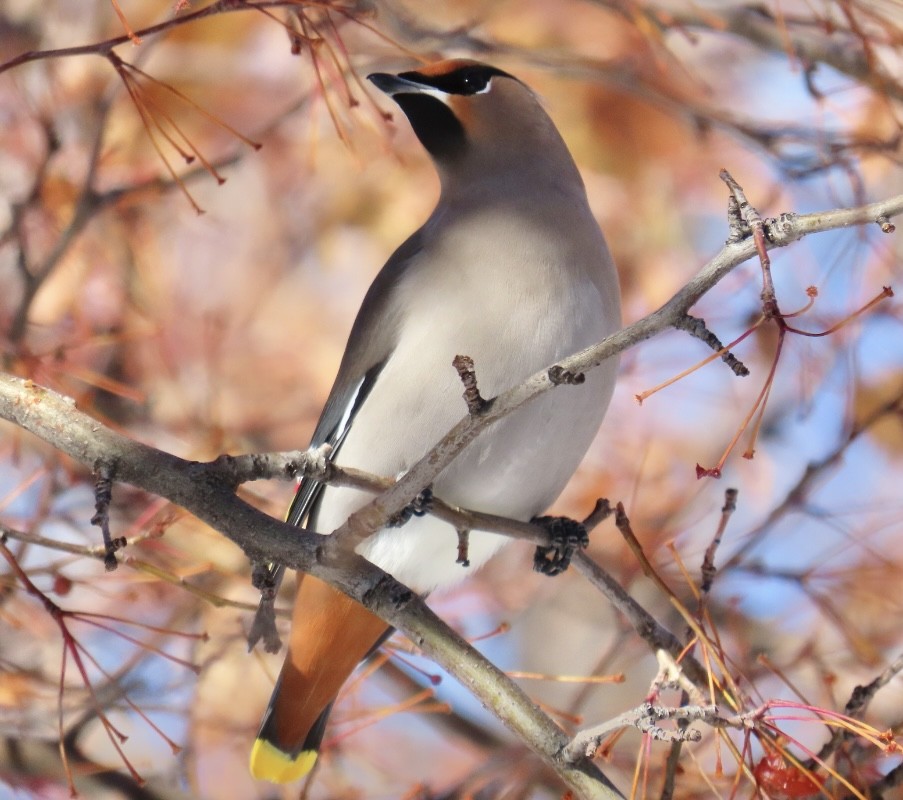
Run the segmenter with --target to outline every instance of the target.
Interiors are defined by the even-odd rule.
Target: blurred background
[[[80,408],[133,437],[186,458],[305,447],[328,392],[356,310],[369,283],[395,247],[428,216],[439,190],[432,167],[398,110],[361,79],[373,70],[393,71],[452,56],[478,57],[515,74],[536,90],[573,152],[621,273],[625,322],[641,318],[671,297],[725,242],[727,192],[718,170],[727,167],[763,215],[821,210],[884,199],[900,193],[903,9],[891,0],[745,3],[683,0],[607,0],[176,3],[172,0],[1,0],[0,10],[0,172],[0,345],[5,370],[73,396]],[[0,429],[0,516],[12,559],[42,593],[69,612],[115,616],[53,619],[7,560],[0,568],[0,798],[68,797],[59,754],[60,720],[83,796],[235,798],[558,798],[564,791],[551,774],[455,683],[397,639],[341,695],[313,783],[281,789],[251,781],[247,755],[282,657],[247,652],[245,637],[256,601],[247,563],[235,546],[179,509],[124,485],[114,487],[114,534],[130,538],[124,564],[110,575],[88,550],[99,544],[90,474],[5,422]],[[740,492],[720,548],[705,626],[751,706],[776,697],[842,711],[855,685],[869,682],[903,653],[902,351],[900,302],[887,298],[826,337],[785,336],[777,361],[777,326],[764,324],[734,350],[752,373],[740,379],[718,360],[637,404],[636,397],[709,355],[704,344],[674,331],[627,352],[607,422],[555,512],[583,518],[599,496],[623,502],[650,562],[676,595],[694,612],[703,555],[717,530],[726,487]],[[513,543],[472,581],[430,604],[503,669],[524,673],[522,686],[570,732],[642,703],[658,668],[652,651],[574,571],[552,580],[531,573],[532,547]],[[791,324],[810,333],[829,330],[901,278],[901,238],[874,226],[816,235],[772,255],[779,303],[785,313],[813,304]],[[761,747],[732,734],[747,771],[713,731],[683,750],[676,797],[753,797]],[[761,269],[753,260],[730,274],[693,309],[725,343],[748,331],[760,317]],[[593,532],[590,553],[661,622],[683,637],[687,626],[608,521]],[[599,762],[625,793],[659,798],[669,746],[628,730],[605,747]],[[831,763],[857,787],[867,786],[896,768],[899,758],[859,739],[848,743]],[[811,716],[780,724],[789,750],[804,759],[831,734]],[[864,717],[879,730],[901,731],[903,688],[892,679]],[[243,495],[272,515],[283,516],[293,486],[274,482],[244,486]],[[149,786],[141,790],[105,734],[97,707],[128,737],[122,752]],[[771,387],[754,443],[751,426],[725,455],[765,386]],[[83,46],[83,50],[22,59],[22,53]],[[141,34],[112,48],[103,43],[130,31]],[[81,655],[93,698],[67,642]],[[722,480],[696,476],[722,463]],[[846,794],[835,781],[824,796]]]

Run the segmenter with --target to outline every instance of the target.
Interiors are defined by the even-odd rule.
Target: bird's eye
[[[487,91],[494,72],[490,69],[480,67],[478,68],[471,68],[461,71],[457,74],[457,82],[456,93],[467,95],[477,94]]]
[[[473,95],[488,92],[493,76],[500,76],[511,77],[506,73],[496,68],[485,65],[468,65],[443,74],[429,76],[416,72],[401,73],[399,77],[406,78],[437,89],[448,94],[467,95]]]

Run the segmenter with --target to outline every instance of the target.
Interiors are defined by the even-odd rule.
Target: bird
[[[436,169],[440,184],[438,202],[427,220],[392,254],[368,290],[354,322],[336,378],[312,438],[311,447],[330,444],[333,462],[383,476],[401,476],[466,414],[460,376],[452,365],[456,355],[470,356],[481,393],[492,398],[566,356],[598,342],[620,327],[620,294],[616,270],[602,232],[590,208],[583,180],[563,139],[531,88],[504,70],[460,57],[397,73],[371,73],[369,81],[398,105]],[[433,496],[453,505],[521,520],[559,520],[539,516],[562,492],[597,433],[613,392],[618,363],[613,359],[586,373],[583,381],[542,394],[481,432],[432,483]],[[297,780],[313,769],[334,698],[355,668],[392,630],[377,616],[316,577],[299,573],[287,654],[251,753],[250,770],[255,778],[281,784]],[[361,542],[356,552],[422,595],[454,585],[483,565],[507,540],[500,534],[471,531],[466,564],[459,563],[456,529],[419,509]],[[334,530],[372,497],[363,491],[301,480],[287,521],[324,534]],[[537,567],[554,573],[542,556]]]

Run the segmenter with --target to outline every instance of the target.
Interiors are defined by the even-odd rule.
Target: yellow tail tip
[[[317,758],[317,751],[303,751],[295,757],[278,749],[275,745],[262,739],[256,739],[252,748],[250,758],[250,772],[255,779],[281,784],[295,781],[305,776],[312,770]]]

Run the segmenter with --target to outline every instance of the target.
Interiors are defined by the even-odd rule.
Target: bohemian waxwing
[[[383,476],[398,476],[424,455],[465,413],[461,382],[452,362],[458,354],[472,357],[482,395],[492,398],[554,362],[604,338],[620,325],[618,281],[605,241],[589,207],[582,179],[559,133],[530,89],[507,72],[469,60],[451,60],[397,75],[374,73],[368,79],[398,104],[434,162],[442,183],[438,204],[429,218],[389,259],[365,296],[311,445],[332,444],[335,463]],[[612,395],[617,363],[611,361],[588,373],[583,384],[545,393],[487,429],[444,470],[432,486],[435,496],[454,505],[522,520],[534,518],[555,500],[574,472],[597,431]],[[252,751],[251,772],[256,778],[285,783],[305,775],[313,767],[333,700],[357,664],[388,633],[387,624],[314,576],[299,575],[288,653]],[[419,593],[453,585],[478,568],[505,543],[505,536],[473,531],[469,539],[469,567],[456,563],[458,538],[453,527],[426,514],[376,533],[357,548],[359,553]],[[289,522],[329,534],[371,498],[364,492],[303,481],[290,511]]]

